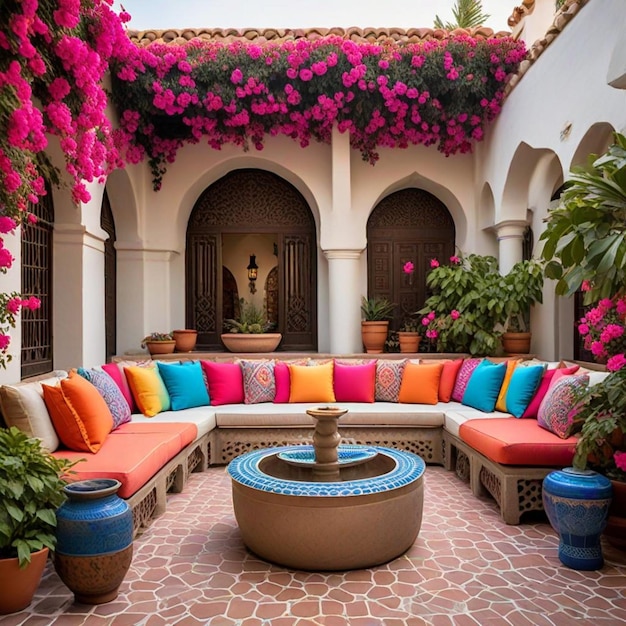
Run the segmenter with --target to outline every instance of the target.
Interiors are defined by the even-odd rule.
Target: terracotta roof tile
[[[261,29],[248,28],[244,29],[225,28],[205,29],[207,28],[188,29],[146,30],[142,31],[128,30],[129,38],[140,46],[146,46],[154,42],[169,44],[180,44],[193,39],[233,41],[238,40],[252,40],[259,42],[302,38],[316,39],[329,35],[336,35],[356,41],[367,41],[371,43],[389,40],[411,43],[432,39],[444,39],[459,32],[466,33],[475,38],[486,38],[510,36],[509,31],[498,31],[485,27],[447,31],[441,29],[423,28],[412,28],[407,30],[399,28],[376,28],[370,27],[362,28],[353,27],[349,28]]]

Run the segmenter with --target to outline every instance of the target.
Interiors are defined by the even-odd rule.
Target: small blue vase
[[[562,470],[552,472],[544,478],[542,491],[543,505],[552,526],[558,533],[560,539],[558,555],[561,562],[572,569],[589,571],[600,569],[604,563],[600,539],[601,534],[606,525],[612,494],[612,486],[610,480],[599,473],[589,470],[579,470],[570,467]]]

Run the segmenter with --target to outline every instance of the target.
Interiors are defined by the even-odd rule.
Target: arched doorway
[[[278,320],[277,331],[283,334],[281,350],[317,350],[317,326],[316,231],[312,214],[302,195],[289,183],[275,174],[263,170],[241,169],[229,173],[206,189],[195,204],[188,222],[186,248],[186,326],[198,330],[198,349],[221,350],[220,338],[225,317],[223,255],[224,235],[231,239],[232,235],[271,234],[275,255],[272,265],[277,261],[277,276],[270,281],[271,288],[265,295],[264,305]],[[238,293],[244,294],[248,289],[239,284]],[[248,265],[248,258],[241,258],[240,266]]]
[[[384,297],[399,305],[389,328],[397,330],[407,316],[422,307],[427,297],[426,277],[433,257],[446,263],[455,250],[455,224],[446,206],[433,195],[424,190],[411,188],[393,193],[380,201],[369,217],[367,226],[368,292],[369,297]],[[403,273],[403,264],[411,260],[415,268],[413,275],[409,276]]]

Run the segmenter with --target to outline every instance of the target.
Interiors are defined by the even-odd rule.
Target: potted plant
[[[395,305],[385,298],[377,297],[373,297],[367,298],[363,296],[361,300],[361,307],[362,321],[361,325],[363,345],[367,353],[382,353],[388,333],[389,319],[393,316]]]
[[[492,256],[470,254],[466,256],[451,256],[449,265],[441,265],[437,259],[432,259],[430,264],[431,270],[427,277],[427,285],[433,293],[426,301],[424,307],[417,312],[421,316],[426,338],[435,345],[438,352],[467,353],[474,355],[496,355],[501,349],[500,337],[504,312],[504,304],[498,295],[502,279],[499,272],[497,259]]]
[[[197,330],[193,329],[180,329],[172,331],[172,336],[175,342],[175,352],[190,352],[194,350],[197,340]]]
[[[544,272],[543,263],[535,258],[518,262],[512,268],[500,281],[500,297],[504,305],[504,316],[502,342],[504,351],[509,354],[530,353],[531,334],[529,328],[530,308],[537,302],[542,303],[543,294]]]
[[[16,427],[0,428],[0,613],[5,614],[21,610],[29,605],[40,580],[49,552],[55,548],[56,509],[65,501],[63,488],[66,484],[65,475],[73,464],[65,459],[57,459],[44,449],[39,439],[29,437]]]
[[[397,334],[400,352],[405,353],[414,353],[418,351],[421,338],[420,332],[422,325],[420,321],[412,316],[406,317]]]
[[[277,348],[282,338],[282,333],[271,332],[275,327],[274,323],[268,320],[265,310],[258,307],[252,302],[247,303],[243,297],[240,301],[240,315],[238,319],[227,319],[223,322],[226,332],[221,335],[222,341],[227,349],[232,352],[272,352]]]
[[[141,346],[143,348],[147,348],[151,355],[160,354],[169,354],[174,352],[176,343],[172,334],[171,333],[153,332],[142,339]]]

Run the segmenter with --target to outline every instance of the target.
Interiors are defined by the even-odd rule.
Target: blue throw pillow
[[[204,380],[200,361],[190,361],[179,363],[166,363],[158,361],[159,372],[164,382],[171,400],[171,408],[175,411],[193,407],[209,405],[209,395]]]
[[[542,379],[546,366],[544,365],[534,365],[532,366],[519,366],[515,368],[511,377],[505,399],[506,410],[515,417],[520,418],[528,406],[534,395]]]
[[[464,393],[461,404],[472,407],[484,412],[492,412],[494,411],[497,400],[506,372],[506,362],[496,364],[484,358],[471,375]]]

